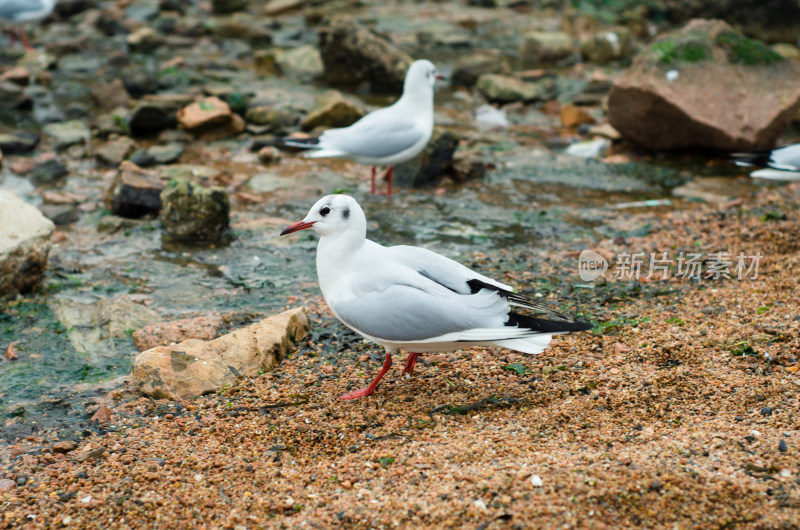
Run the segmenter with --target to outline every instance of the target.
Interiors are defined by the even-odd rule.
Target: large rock
[[[405,74],[412,61],[410,56],[386,40],[376,35],[347,15],[339,14],[332,17],[319,28],[318,34],[320,51],[325,70],[325,81],[331,85],[357,85],[367,82],[374,91],[383,91],[398,92],[402,90]]]
[[[784,59],[761,42],[744,38],[722,21],[694,20],[681,29],[658,40],[636,57],[632,66],[614,84],[609,94],[608,105],[609,122],[625,137],[646,147],[656,149],[705,148],[728,151],[770,148],[797,114],[800,104],[800,65]]]
[[[570,56],[573,52],[572,38],[567,33],[561,32],[541,32],[537,31],[528,33],[523,36],[520,47],[520,54],[523,62],[535,64],[556,62],[564,59]]]
[[[292,341],[305,337],[308,332],[308,320],[302,307],[278,314],[210,341],[191,339],[176,345],[156,347],[141,353],[135,359],[132,374],[132,381],[140,391],[155,398],[190,399],[219,390],[225,386],[233,384],[241,377],[251,377],[274,368],[285,354]]]
[[[135,331],[132,335],[134,343],[140,352],[159,346],[165,346],[182,342],[189,339],[210,340],[216,337],[224,324],[221,316],[217,314],[166,322],[160,322]]]
[[[601,31],[594,34],[582,41],[581,48],[581,53],[587,61],[597,64],[605,64],[615,60],[629,57],[633,51],[633,45],[631,37],[631,32],[626,28],[622,27],[611,30]]]
[[[145,170],[129,161],[123,161],[115,178],[106,192],[105,197],[106,205],[112,213],[121,217],[136,218],[149,214],[158,213],[161,209],[161,194],[163,187],[162,179],[157,172]]]
[[[313,109],[302,122],[302,128],[308,131],[313,129],[318,126],[331,127],[345,127],[350,125],[365,115],[364,111],[359,108],[337,91],[332,90],[325,93],[318,99]]]
[[[54,230],[54,224],[44,217],[38,209],[24,202],[10,191],[0,191],[0,298],[13,296],[34,286],[41,278],[46,268],[50,247],[50,237]]]
[[[290,78],[306,81],[312,81],[321,77],[325,71],[320,53],[315,46],[306,45],[286,50],[274,49],[274,62],[279,72],[283,75]]]
[[[205,188],[187,180],[179,179],[172,179],[164,188],[161,194],[161,201],[162,205],[161,220],[165,230],[171,235],[180,239],[195,240],[218,240],[229,227],[230,205],[226,191],[220,187]]]
[[[431,141],[417,158],[395,166],[394,181],[400,186],[417,188],[431,186],[437,184],[451,167],[454,155],[459,143],[459,139],[453,133],[435,128]]]

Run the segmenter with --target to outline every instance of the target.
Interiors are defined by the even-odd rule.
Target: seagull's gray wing
[[[332,129],[325,132],[320,136],[318,145],[320,149],[345,152],[352,155],[370,158],[382,158],[397,154],[410,148],[424,138],[425,132],[414,117],[407,114],[397,112],[396,107],[389,107],[369,114],[348,128]]]
[[[27,12],[37,11],[43,9],[45,4],[40,0],[0,0],[0,18],[8,20],[15,20],[16,17]]]
[[[473,295],[460,295],[444,289],[435,293],[415,286],[395,284],[389,287],[358,296],[333,305],[334,312],[345,324],[362,333],[371,337],[388,341],[403,342],[423,341],[455,333],[466,332],[464,340],[476,340],[467,332],[477,329],[495,331],[492,336],[486,336],[481,340],[500,340],[514,335],[518,328],[503,326],[508,317],[508,304],[496,293],[486,290]]]

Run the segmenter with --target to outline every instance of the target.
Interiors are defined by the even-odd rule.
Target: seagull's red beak
[[[437,81],[438,80],[445,80],[446,78],[442,74],[436,73],[435,77]]]
[[[282,236],[301,230],[309,228],[315,224],[315,221],[309,222],[301,221],[284,228],[280,234]]]

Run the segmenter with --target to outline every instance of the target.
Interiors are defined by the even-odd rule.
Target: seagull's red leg
[[[374,195],[376,194],[376,168],[375,166],[371,166],[371,194]]]
[[[414,375],[414,365],[417,364],[417,359],[419,359],[419,353],[410,352],[406,361],[406,366],[403,370],[403,375]]]
[[[27,38],[26,33],[24,27],[19,26],[21,27],[18,28],[18,33],[21,41],[25,50],[30,51],[34,49],[30,44]]]
[[[392,194],[393,171],[393,165],[390,165],[387,170],[386,172],[386,176],[385,177],[388,183],[388,187],[387,196],[391,196]]]
[[[382,378],[390,368],[392,364],[391,354],[387,352],[383,367],[375,379],[366,387],[340,396],[340,399],[345,400],[355,399],[372,395]]]

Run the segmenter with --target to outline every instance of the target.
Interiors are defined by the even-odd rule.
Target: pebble
[[[78,445],[74,442],[69,440],[65,440],[56,443],[52,445],[51,450],[55,453],[66,453],[74,450]]]
[[[762,408],[761,408],[760,412],[762,416],[768,416],[772,415],[773,411],[773,408],[771,407],[764,407]]]
[[[9,479],[0,479],[0,492],[9,490],[11,489],[15,486],[15,482]]]
[[[784,453],[788,451],[788,446],[786,441],[782,439],[779,442],[778,446],[778,450],[782,453]]]
[[[543,486],[543,482],[542,478],[538,475],[532,475],[530,478],[531,485],[534,487],[541,487]]]

